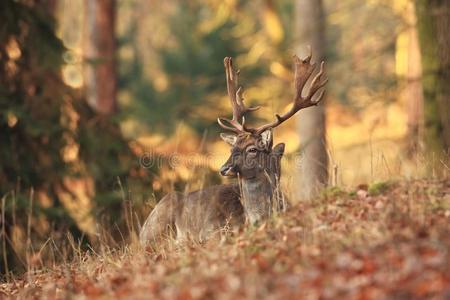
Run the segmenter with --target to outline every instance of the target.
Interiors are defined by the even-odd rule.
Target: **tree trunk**
[[[298,196],[302,199],[310,199],[317,195],[318,191],[327,184],[328,178],[328,160],[326,140],[325,115],[324,99],[320,105],[299,112],[297,118],[298,122],[298,133],[301,140],[302,154],[302,158],[298,167],[298,181],[296,185],[298,188]],[[297,0],[295,10],[296,48],[296,52],[302,56],[307,52],[308,46],[311,46],[313,55],[312,60],[318,62],[324,60],[325,40],[325,17],[322,0]]]
[[[407,34],[407,54],[406,81],[405,94],[404,92],[407,108],[408,123],[407,146],[408,154],[415,154],[421,148],[423,137],[423,94],[421,78],[422,74],[422,69],[420,49],[417,28],[417,21],[414,2],[408,2],[405,13],[405,18],[408,23]]]
[[[416,0],[416,5],[418,20],[419,37],[421,46],[423,72],[422,77],[423,88],[424,92],[425,134],[425,140],[428,152],[433,155],[448,157],[450,144],[450,33],[450,1],[442,0]]]
[[[99,113],[108,114],[115,112],[117,108],[116,99],[117,80],[115,54],[116,47],[115,32],[115,20],[116,0],[85,0],[85,31],[84,54],[87,61],[85,68],[85,84],[87,100],[91,107]]]

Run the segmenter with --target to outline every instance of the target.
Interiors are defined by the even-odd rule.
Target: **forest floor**
[[[327,190],[317,201],[296,204],[286,213],[257,228],[248,228],[235,236],[229,235],[201,246],[194,245],[181,249],[160,249],[154,252],[147,252],[131,246],[114,250],[106,250],[101,253],[81,253],[72,261],[50,269],[29,271],[20,278],[0,284],[0,298],[83,299],[87,298],[110,299],[237,299],[241,298],[256,299],[268,298],[277,299],[450,299],[450,180],[418,180],[375,184],[367,186],[362,185],[350,192],[334,188]]]

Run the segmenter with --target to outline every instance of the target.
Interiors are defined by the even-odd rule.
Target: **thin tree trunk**
[[[117,80],[115,54],[116,47],[115,32],[115,20],[116,0],[85,0],[85,31],[84,54],[87,61],[85,68],[85,82],[86,94],[88,102],[97,112],[107,114],[113,113],[117,109],[116,98]]]
[[[429,153],[440,156],[443,155],[448,159],[450,143],[450,37],[450,1],[434,0],[416,0],[419,35],[422,56],[424,100],[425,126],[425,139],[427,148]]]
[[[327,184],[328,178],[328,160],[326,140],[325,115],[324,99],[321,105],[300,111],[297,118],[298,122],[298,133],[301,139],[302,157],[298,171],[299,175],[297,179],[298,195],[301,199],[310,199],[317,195],[318,191]],[[324,60],[325,38],[325,17],[322,0],[297,0],[295,10],[296,48],[296,52],[303,56],[308,50],[308,46],[311,46],[313,54],[313,61],[319,62]]]
[[[407,36],[408,40],[407,51],[407,61],[406,80],[405,97],[407,106],[408,124],[408,133],[407,137],[408,141],[408,153],[413,154],[420,150],[422,144],[423,132],[423,94],[421,78],[422,74],[422,67],[419,41],[416,23],[417,22],[414,2],[408,2],[405,16],[408,23]]]

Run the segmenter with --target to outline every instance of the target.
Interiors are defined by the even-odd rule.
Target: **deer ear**
[[[234,146],[236,142],[237,138],[237,136],[233,134],[220,133],[220,137],[227,143],[232,146]]]
[[[285,148],[285,144],[284,143],[280,143],[278,144],[273,148],[272,153],[278,157],[281,157],[284,153]]]
[[[273,142],[272,133],[272,129],[268,129],[261,133],[261,141],[265,148],[270,150],[272,146]]]

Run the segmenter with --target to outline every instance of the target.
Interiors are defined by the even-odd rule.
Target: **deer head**
[[[311,52],[304,60],[300,59],[294,55],[294,62],[295,74],[294,78],[295,88],[295,94],[291,108],[285,113],[281,115],[276,114],[274,121],[256,128],[250,128],[245,125],[245,115],[260,108],[259,106],[255,107],[246,107],[243,101],[243,90],[238,84],[239,71],[235,71],[232,64],[232,60],[229,56],[224,59],[224,63],[226,75],[227,89],[233,112],[232,119],[218,118],[218,122],[220,126],[233,134],[221,134],[222,139],[232,146],[231,155],[225,164],[221,167],[220,172],[222,176],[234,176],[238,175],[243,179],[249,179],[257,177],[266,173],[271,177],[279,179],[280,173],[280,161],[284,151],[284,144],[279,144],[272,148],[273,141],[272,130],[291,117],[300,110],[308,107],[317,105],[322,98],[324,91],[322,88],[328,81],[324,76],[324,61],[320,65],[320,69],[316,76],[312,79],[310,88],[306,96],[301,96],[306,83],[313,73],[316,67],[316,63],[311,64]]]
[[[239,173],[240,178],[245,179],[252,179],[266,173],[275,178],[279,178],[280,172],[280,161],[284,151],[284,143],[277,144],[273,149],[272,146],[272,131],[269,129],[259,135],[247,134],[233,135],[235,134],[221,134],[222,139],[231,145],[231,155],[225,164],[221,167],[220,172],[222,176],[236,177]]]

